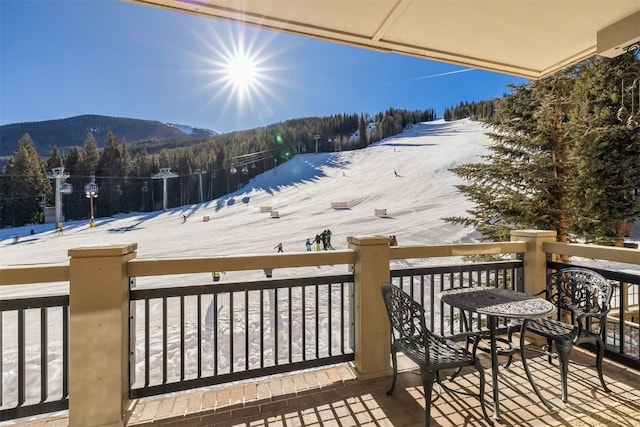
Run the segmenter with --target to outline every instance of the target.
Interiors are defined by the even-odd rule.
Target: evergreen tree
[[[141,195],[140,204],[138,210],[143,211],[148,211],[153,210],[153,195],[152,191],[153,187],[152,182],[151,175],[158,170],[157,164],[154,163],[154,159],[147,151],[144,147],[135,157],[133,161],[133,170],[132,175],[139,178],[139,181],[132,185],[132,191],[136,191],[136,184],[140,184],[139,191],[140,189]]]
[[[134,186],[135,181],[132,177],[133,169],[133,161],[130,154],[126,140],[123,138],[120,148],[121,158],[121,172],[122,176],[121,187],[121,212],[132,212],[139,203],[141,198],[140,193]]]
[[[64,163],[62,157],[59,152],[58,148],[55,144],[50,155],[50,156],[46,163],[47,163],[47,169],[49,170],[60,167],[64,166]]]
[[[82,168],[81,172],[88,177],[95,174],[98,168],[99,163],[100,159],[100,153],[98,149],[97,141],[91,132],[89,132],[86,137],[83,146],[81,160]]]
[[[3,225],[20,226],[30,223],[41,223],[43,219],[40,203],[42,195],[48,194],[52,189],[45,170],[45,163],[40,161],[31,138],[29,134],[25,134],[18,142],[18,148],[9,160],[6,172],[8,178],[5,197],[6,204],[3,210]]]
[[[109,216],[121,211],[122,182],[123,170],[122,153],[115,137],[112,132],[108,132],[105,142],[105,146],[102,152],[98,166],[98,171],[96,175],[96,182],[99,188],[99,197],[93,206],[96,211],[93,216]],[[99,208],[100,215],[97,214]]]
[[[89,206],[84,191],[84,185],[88,182],[88,177],[83,174],[81,153],[78,147],[71,147],[65,159],[64,167],[69,176],[67,182],[71,184],[73,189],[72,193],[64,197],[63,210],[66,220],[85,218],[89,216]]]
[[[572,99],[572,111],[570,116],[577,142],[572,151],[574,162],[573,172],[576,176],[574,193],[578,196],[569,212],[575,233],[597,243],[609,244],[613,242],[618,246],[623,246],[625,236],[628,232],[629,222],[640,217],[640,198],[636,193],[640,186],[640,129],[630,130],[616,119],[616,114],[622,102],[621,86],[625,83],[627,108],[632,106],[631,82],[640,68],[639,58],[629,55],[622,55],[616,58],[593,58],[581,64]],[[636,95],[640,87],[636,84]]]
[[[191,197],[195,194],[195,189],[196,181],[193,174],[195,168],[193,158],[190,152],[182,152],[178,159],[177,169],[173,171],[178,174],[180,177],[174,180],[179,184],[179,200],[178,205],[183,205],[195,202],[195,198]],[[238,167],[237,174],[240,174],[240,167]]]
[[[500,100],[496,115],[487,121],[491,131],[489,135],[493,142],[489,147],[490,154],[485,155],[483,163],[465,164],[451,170],[468,183],[456,187],[476,205],[467,211],[471,216],[444,218],[447,222],[474,227],[487,238],[494,241],[509,240],[509,230],[529,228],[557,230],[559,241],[567,241],[567,228],[564,213],[567,200],[567,177],[565,173],[565,163],[569,140],[563,124],[572,87],[571,71],[512,88],[512,94]]]
[[[368,143],[367,132],[367,125],[364,118],[363,114],[360,118],[359,125],[359,144],[360,148],[362,148],[366,147]]]

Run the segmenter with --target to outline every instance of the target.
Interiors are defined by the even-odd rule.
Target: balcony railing
[[[135,398],[310,368],[353,360],[353,274],[240,283],[228,283],[131,291],[131,398]]]
[[[378,284],[390,280],[409,291],[428,309],[430,326],[444,335],[454,334],[463,327],[456,313],[444,312],[437,296],[442,289],[473,284],[514,288],[533,294],[543,286],[548,254],[568,254],[640,265],[640,251],[555,243],[549,232],[520,232],[517,242],[432,246],[388,247],[385,238],[350,238],[350,250],[292,254],[149,260],[135,259],[135,245],[70,250],[71,261],[69,265],[0,268],[0,285],[11,285],[69,281],[70,296],[3,300],[1,306],[1,370],[3,380],[0,419],[5,420],[64,408],[68,403],[70,426],[102,425],[122,418],[127,399],[350,360],[360,379],[389,375],[388,345],[380,337],[389,336]],[[152,289],[135,286],[136,278],[272,268],[303,269],[328,264],[343,265],[351,274],[318,277],[305,273],[300,278],[237,283],[207,283],[202,285]],[[500,262],[390,270],[394,260],[419,259],[478,254],[507,254],[514,259]],[[608,357],[618,357],[638,369],[637,336],[623,316],[611,327],[620,333],[609,337]],[[638,277],[628,273],[605,272],[607,277],[625,284],[616,298],[622,308],[638,300]],[[482,327],[482,318],[473,326]]]
[[[68,409],[68,376],[69,310],[69,295],[57,296],[3,300],[0,305],[0,347],[2,351],[0,362],[0,370],[2,381],[0,388],[0,420],[17,418],[37,414]]]

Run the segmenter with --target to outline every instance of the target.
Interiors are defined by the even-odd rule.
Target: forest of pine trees
[[[162,168],[168,168],[179,177],[168,180],[168,207],[200,202],[200,177],[202,184],[203,201],[214,199],[244,185],[254,176],[291,159],[295,154],[315,151],[314,135],[319,135],[318,148],[321,152],[340,151],[357,149],[403,131],[407,125],[436,119],[435,110],[414,111],[389,109],[372,117],[367,115],[345,114],[319,118],[300,118],[261,128],[208,137],[189,141],[168,139],[162,140],[146,140],[129,143],[125,140],[118,141],[114,134],[109,131],[101,149],[92,133],[88,133],[82,147],[73,147],[61,154],[55,145],[47,159],[41,158],[36,151],[34,143],[28,133],[22,136],[15,151],[0,174],[0,227],[17,226],[45,221],[44,207],[55,205],[55,180],[48,178],[54,168],[63,167],[73,191],[62,196],[62,213],[65,220],[89,218],[89,210],[84,188],[95,176],[99,197],[94,200],[95,217],[109,216],[122,212],[162,210],[162,180],[151,178]],[[361,131],[359,141],[350,141],[350,136],[371,122],[377,123],[375,129],[369,134]]]
[[[452,170],[466,182],[457,188],[475,205],[465,215],[446,219],[450,223],[472,226],[491,241],[508,240],[510,229],[555,229],[559,241],[582,241],[623,246],[631,222],[640,219],[640,129],[630,129],[616,118],[622,102],[622,82],[626,78],[627,102],[631,100],[631,92],[639,94],[637,84],[634,90],[627,72],[640,69],[640,63],[636,57],[624,55],[616,58],[593,58],[549,77],[511,88],[511,94],[495,101],[495,112],[483,120],[491,127],[489,152],[480,163],[460,165]]]

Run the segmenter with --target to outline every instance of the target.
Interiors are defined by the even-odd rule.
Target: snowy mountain
[[[216,136],[221,134],[221,132],[209,129],[201,128],[185,125],[170,123],[166,123],[166,125],[174,128],[179,130],[188,136],[201,137]]]
[[[93,134],[99,147],[103,147],[108,132],[112,132],[118,141],[125,140],[130,143],[141,140],[158,139],[187,139],[187,133],[176,128],[157,121],[97,115],[81,115],[62,119],[10,124],[0,126],[0,156],[9,156],[17,149],[19,139],[25,134],[29,134],[39,155],[45,157],[51,156],[52,147],[57,146],[60,152],[67,153],[72,146],[82,147],[89,131]]]
[[[305,241],[326,229],[333,231],[332,245],[339,250],[347,247],[346,238],[352,235],[396,235],[400,245],[467,242],[473,241],[475,235],[473,230],[446,224],[441,218],[463,213],[471,205],[454,187],[460,180],[448,169],[458,164],[478,161],[485,150],[486,137],[481,124],[467,120],[454,122],[435,121],[419,124],[399,135],[383,140],[364,149],[337,153],[301,154],[272,170],[255,177],[244,188],[215,200],[199,204],[172,208],[165,212],[160,211],[128,214],[107,218],[96,218],[96,228],[89,228],[88,220],[64,223],[64,236],[57,236],[51,224],[0,230],[0,264],[5,265],[39,262],[67,262],[69,248],[118,243],[138,242],[138,257],[210,256],[231,254],[270,253],[278,242],[282,242],[285,252],[305,251]],[[259,209],[268,206],[280,213],[276,220]],[[348,209],[335,210],[330,207],[333,202],[347,202]],[[375,216],[375,209],[387,209],[386,217]],[[14,233],[21,236],[17,244],[11,243]],[[183,223],[183,214],[189,219]]]

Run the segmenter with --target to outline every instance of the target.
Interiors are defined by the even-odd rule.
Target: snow
[[[170,123],[166,123],[167,126],[173,127],[179,130],[187,135],[193,135],[197,133],[211,136],[220,135],[221,133],[217,131],[208,129],[199,128],[195,128],[191,126],[179,124]]]
[[[442,217],[462,215],[472,206],[454,186],[463,182],[448,169],[460,164],[480,161],[489,140],[482,124],[466,119],[452,122],[440,120],[418,124],[396,136],[385,139],[364,149],[334,153],[302,154],[254,178],[243,189],[206,203],[171,208],[166,212],[160,211],[122,214],[106,218],[96,218],[95,228],[90,228],[88,220],[64,222],[64,236],[58,236],[52,223],[0,230],[0,265],[68,262],[68,249],[109,244],[138,243],[137,258],[194,257],[273,253],[275,244],[282,242],[285,253],[306,251],[305,241],[326,229],[332,230],[332,245],[337,249],[346,249],[348,236],[375,235],[396,235],[399,245],[420,245],[474,242],[478,236],[473,230],[444,223]],[[263,277],[263,271],[227,273],[226,280]],[[0,297],[26,289],[22,286],[0,288]],[[259,210],[265,205],[279,212],[278,220]],[[348,202],[349,209],[331,209],[332,202]],[[375,209],[386,209],[387,217],[375,216]],[[323,266],[323,274],[334,273]],[[638,223],[633,234],[640,235]],[[288,272],[276,271],[279,278]],[[15,245],[13,235],[20,235]],[[345,272],[343,265],[336,273]],[[183,214],[189,218],[183,224]]]
[[[400,244],[441,244],[473,241],[473,230],[448,225],[440,218],[464,213],[469,204],[453,186],[461,181],[448,169],[458,164],[479,161],[487,140],[482,125],[466,120],[447,122],[440,120],[417,125],[397,136],[383,140],[364,149],[336,153],[302,154],[254,178],[242,189],[213,201],[161,211],[117,215],[109,218],[96,218],[95,228],[90,228],[88,220],[64,222],[64,235],[58,236],[52,223],[0,230],[0,265],[68,262],[68,250],[72,248],[122,243],[138,243],[138,258],[150,258],[272,253],[276,244],[282,241],[285,252],[305,252],[305,241],[328,228],[333,232],[332,243],[337,250],[347,248],[346,237],[353,235],[396,235]],[[279,211],[280,219],[272,219],[269,214],[259,212],[263,205]],[[349,210],[331,210],[331,202],[348,201]],[[388,216],[383,218],[375,216],[375,209],[386,209]],[[15,245],[12,237],[15,233],[21,236]],[[209,216],[210,221],[203,221],[203,216]],[[189,218],[183,223],[183,214]]]

